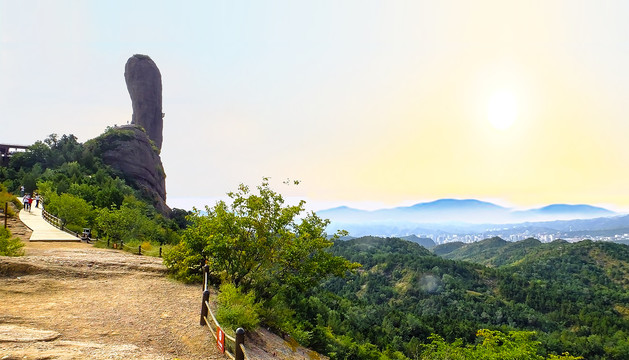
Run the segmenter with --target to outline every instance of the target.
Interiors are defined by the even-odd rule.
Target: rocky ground
[[[0,359],[196,359],[226,359],[216,348],[209,330],[199,325],[201,290],[199,285],[186,285],[167,278],[160,258],[140,256],[109,249],[99,249],[87,244],[60,242],[47,243],[26,241],[26,257],[0,257]],[[251,359],[319,359],[319,355],[296,346],[266,331],[262,330],[246,339]],[[17,222],[13,222],[12,231],[24,239],[28,238],[29,232]]]

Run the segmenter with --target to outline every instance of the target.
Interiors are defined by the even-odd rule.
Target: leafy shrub
[[[164,249],[163,258],[164,265],[168,268],[169,272],[174,278],[187,283],[200,282],[202,278],[200,270],[200,264],[203,258],[199,253],[194,253],[184,244],[180,243],[169,248]]]
[[[0,183],[0,212],[4,212],[5,204],[8,203],[13,203],[17,209],[21,209],[22,205],[17,197],[7,192],[6,188]],[[8,205],[7,212],[10,217],[15,216],[15,212],[11,206]]]
[[[280,294],[278,294],[268,301],[266,301],[260,311],[260,315],[264,320],[264,325],[282,333],[289,334],[295,341],[304,346],[309,346],[312,336],[311,332],[303,329],[304,324],[299,322],[295,315],[295,311],[288,305],[286,299]]]
[[[92,206],[82,199],[73,195],[66,193],[59,195],[53,193],[48,196],[49,203],[45,209],[57,217],[61,218],[65,226],[76,231],[80,231],[88,222],[93,215],[93,210]]]
[[[254,330],[259,324],[259,318],[260,304],[255,304],[255,295],[252,291],[246,294],[243,293],[231,283],[224,283],[220,288],[220,292],[217,299],[218,303],[218,308],[216,316],[219,323],[227,329],[234,329],[241,327],[247,330]]]
[[[0,228],[0,256],[20,256],[24,255],[23,248],[24,244],[18,237],[13,237],[10,231],[4,228]]]

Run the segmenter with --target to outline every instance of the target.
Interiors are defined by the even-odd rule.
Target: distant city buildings
[[[608,241],[629,240],[629,233],[611,235],[607,236],[592,235],[586,234],[576,236],[572,234],[564,232],[547,233],[549,232],[539,233],[535,233],[528,230],[517,233],[500,234],[500,231],[474,234],[417,234],[418,237],[422,237],[431,238],[437,244],[441,244],[455,242],[471,243],[497,236],[505,240],[513,242],[524,240],[530,238],[534,238],[544,243],[551,242],[555,240],[560,239],[570,242],[576,242],[584,240],[601,241]]]

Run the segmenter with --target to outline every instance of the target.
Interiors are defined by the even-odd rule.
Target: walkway
[[[33,231],[29,240],[32,241],[80,241],[80,239],[70,234],[58,229],[46,222],[42,216],[41,208],[37,208],[33,205],[31,213],[22,209],[19,213],[19,217],[22,222]]]

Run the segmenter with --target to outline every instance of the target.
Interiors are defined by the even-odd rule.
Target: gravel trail
[[[183,360],[212,359],[225,359],[212,342],[211,334],[198,323],[201,298],[200,286],[185,285],[167,278],[161,259],[135,255],[114,250],[100,249],[81,243],[49,243],[27,242],[26,256],[16,258],[0,257],[0,359],[179,359]]]

